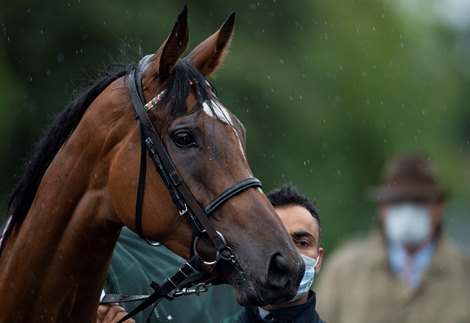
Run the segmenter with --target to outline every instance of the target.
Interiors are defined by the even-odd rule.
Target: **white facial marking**
[[[232,126],[234,126],[232,119],[227,109],[218,102],[213,100],[211,102],[211,107],[206,100],[203,104],[203,108],[204,112],[210,116],[215,118],[215,117],[228,124]]]
[[[230,125],[236,136],[238,140],[239,144],[240,151],[244,158],[246,158],[243,148],[242,142],[239,135],[234,126],[234,124],[229,112],[221,103],[217,101],[211,100],[211,106],[206,102],[208,101],[203,102],[202,107],[203,105],[203,110],[206,114],[223,122]]]

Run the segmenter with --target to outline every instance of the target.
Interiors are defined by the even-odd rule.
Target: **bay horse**
[[[131,98],[130,81],[136,70],[135,66],[106,76],[84,91],[59,114],[44,137],[38,144],[32,158],[8,203],[9,222],[4,233],[0,253],[0,322],[94,322],[99,298],[113,251],[122,227],[126,226],[146,239],[160,242],[182,257],[189,259],[193,229],[174,202],[175,197],[162,176],[152,165],[151,153],[143,153],[142,135]],[[138,82],[148,110],[146,114],[183,183],[199,205],[211,205],[209,224],[220,235],[222,243],[231,254],[231,261],[222,261],[220,266],[204,270],[218,270],[222,281],[231,284],[237,301],[242,305],[281,304],[293,297],[303,274],[304,265],[293,243],[271,205],[258,185],[251,184],[234,193],[234,188],[247,181],[254,183],[245,150],[245,129],[239,120],[220,102],[207,79],[222,62],[231,42],[234,20],[233,13],[218,30],[183,58],[189,38],[186,6],[178,17],[171,33],[155,54],[142,59],[137,70],[141,75]],[[201,254],[213,250],[214,246],[208,241],[201,246]],[[139,196],[141,168],[147,173]],[[134,218],[141,212],[139,222]]]

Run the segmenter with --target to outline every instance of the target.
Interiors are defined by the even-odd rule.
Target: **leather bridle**
[[[203,208],[199,204],[172,163],[171,159],[144,108],[144,97],[142,85],[142,72],[150,57],[146,56],[140,61],[138,66],[134,67],[129,74],[128,80],[131,98],[140,128],[141,136],[141,161],[136,204],[135,219],[136,231],[140,237],[149,242],[144,236],[142,228],[142,206],[143,202],[146,172],[146,157],[148,153],[167,188],[179,212],[192,227],[193,233],[191,253],[192,257],[183,265],[173,277],[167,279],[161,286],[153,282],[150,286],[156,291],[124,318],[120,322],[125,320],[146,308],[163,297],[167,297],[170,293],[179,287],[193,275],[201,264],[214,266],[220,259],[231,262],[235,267],[239,267],[237,260],[234,255],[232,250],[227,244],[222,234],[213,227],[208,218],[210,214],[229,199],[249,188],[262,186],[261,182],[255,177],[245,179],[224,190]],[[203,260],[198,254],[195,245],[198,239],[207,234],[217,251],[216,258],[212,261]],[[198,281],[190,278],[192,284]]]

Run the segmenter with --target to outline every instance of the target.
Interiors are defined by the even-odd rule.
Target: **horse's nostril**
[[[272,288],[285,288],[288,283],[289,283],[291,279],[291,275],[292,267],[284,256],[279,253],[276,253],[271,257],[270,262],[268,269],[268,279],[267,283]]]
[[[280,254],[278,253],[271,258],[271,265],[273,270],[276,270],[283,274],[287,273],[289,270],[289,264],[286,258]]]

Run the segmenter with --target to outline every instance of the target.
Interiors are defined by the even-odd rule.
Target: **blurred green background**
[[[470,186],[470,6],[466,0],[311,0],[307,1],[275,0],[245,1],[185,0],[160,1],[88,0],[50,1],[5,0],[0,5],[0,190],[1,200],[12,190],[35,143],[42,135],[55,114],[86,84],[113,63],[136,62],[140,54],[153,53],[167,36],[184,4],[189,6],[191,48],[214,32],[232,10],[237,12],[236,31],[231,51],[214,83],[221,99],[246,125],[248,136],[248,155],[254,174],[263,181],[265,192],[285,182],[293,183],[316,200],[323,223],[323,243],[329,253],[349,236],[364,234],[375,220],[375,206],[365,198],[366,188],[378,184],[383,163],[395,153],[416,151],[429,153],[438,166],[443,185],[452,192],[447,211],[447,229],[459,244],[468,248],[470,244],[469,190]]]

